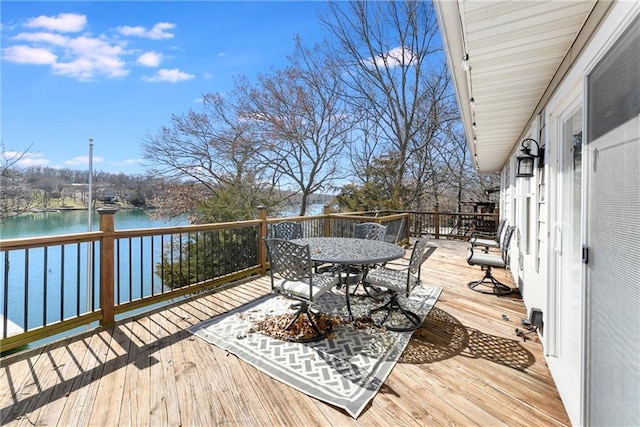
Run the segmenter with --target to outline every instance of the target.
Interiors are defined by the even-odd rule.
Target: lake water
[[[34,328],[85,312],[91,298],[87,291],[88,245],[84,243],[76,250],[72,244],[64,252],[60,246],[52,246],[47,249],[31,249],[28,253],[28,264],[25,264],[25,250],[11,251],[8,257],[0,256],[0,280],[4,283],[0,287],[0,318],[7,318],[20,327]],[[88,232],[88,211],[64,211],[32,213],[0,220],[0,240],[61,235]],[[162,282],[152,269],[141,267],[139,258],[140,250],[123,246],[121,250],[122,272],[142,272],[122,277],[123,284],[129,282],[131,286],[121,286],[123,302],[139,298],[143,292],[159,292],[162,288]],[[139,229],[188,225],[186,218],[179,218],[168,220],[153,220],[140,210],[118,210],[114,217],[115,230]],[[159,235],[152,246],[150,238],[144,241],[144,252],[148,254],[153,251],[155,259],[161,258],[161,245]],[[99,213],[93,213],[91,231],[99,231]],[[309,215],[321,213],[322,205],[312,205],[309,210]],[[93,304],[99,304],[97,292],[93,292]],[[40,344],[62,336],[58,335],[36,343]],[[129,313],[117,317],[119,318],[133,314]],[[83,330],[77,329],[63,335]],[[153,307],[148,307],[137,311],[148,310]]]
[[[23,250],[11,251],[8,257],[0,256],[0,272],[3,285],[0,289],[0,316],[6,317],[22,329],[26,325],[30,328],[41,326],[45,320],[47,324],[75,315],[78,311],[85,312],[88,302],[86,280],[88,267],[87,256],[88,245],[82,243],[78,250],[71,244],[63,254],[60,246],[51,246],[46,251],[42,249],[31,249],[28,254],[28,267],[25,267],[25,254]],[[32,213],[4,219],[0,222],[0,239],[10,239],[61,235],[86,232],[88,228],[88,211],[61,211]],[[153,220],[140,210],[120,210],[116,212],[114,221],[116,230],[136,229],[188,225],[188,221],[184,217],[165,221]],[[141,279],[148,283],[154,283],[157,292],[162,285],[158,277],[152,282],[150,276],[154,273],[150,270],[142,277],[136,277],[133,281],[137,287]],[[99,213],[92,215],[92,231],[99,231]],[[133,269],[139,268],[139,260],[134,257],[128,258]],[[58,335],[39,342],[43,343],[64,336]],[[66,333],[66,335],[84,330],[80,328]],[[123,294],[123,298],[132,298],[137,295]],[[94,303],[98,304],[96,291],[94,295]],[[61,274],[63,267],[65,274]],[[160,249],[158,245],[158,257]]]
[[[88,212],[84,210],[74,210],[72,211],[48,212],[31,213],[0,220],[0,239],[7,239],[46,236],[79,233],[88,231]],[[151,220],[143,210],[118,210],[115,215],[115,229],[119,230],[170,226],[187,225],[188,221],[183,217],[165,221]],[[92,231],[99,231],[99,214],[95,212],[92,216]]]

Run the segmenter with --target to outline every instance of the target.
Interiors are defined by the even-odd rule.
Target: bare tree
[[[332,54],[339,62],[343,71],[341,75],[346,86],[345,98],[355,111],[366,111],[378,124],[377,142],[386,145],[382,151],[396,155],[398,168],[393,171],[392,182],[392,199],[396,201],[396,208],[402,208],[409,203],[402,197],[403,181],[407,179],[407,169],[414,154],[431,141],[418,138],[418,134],[425,126],[438,128],[439,113],[435,111],[447,90],[448,81],[442,79],[446,74],[446,68],[443,62],[434,60],[434,55],[442,49],[436,37],[438,31],[435,16],[430,3],[421,1],[405,1],[371,2],[363,0],[355,0],[347,3],[337,2],[330,3],[331,15],[322,20],[337,42],[332,48]]]
[[[380,123],[375,116],[371,114],[369,108],[365,108],[360,111],[351,108],[351,113],[354,123],[354,130],[353,134],[357,136],[356,143],[349,144],[348,149],[348,157],[351,164],[352,175],[361,183],[369,182],[373,178],[372,173],[376,173],[372,166],[376,164],[376,159],[387,154],[388,144],[385,144],[385,139],[381,136]]]
[[[142,141],[143,156],[154,173],[165,177],[179,180],[190,179],[200,183],[212,191],[221,183],[230,182],[244,178],[253,168],[260,169],[256,162],[252,162],[254,150],[249,127],[238,116],[232,105],[219,94],[205,94],[202,99],[202,112],[191,110],[185,115],[171,115],[171,127],[162,127],[156,135],[148,134]]]
[[[29,154],[30,146],[25,150],[21,151],[5,151],[4,142],[0,141],[0,149],[1,153],[0,166],[0,218],[17,215],[26,212],[32,207],[33,203],[30,192],[26,191],[24,184],[24,179],[17,166],[19,162]]]
[[[289,57],[290,66],[261,75],[254,86],[245,82],[242,106],[246,118],[254,123],[262,141],[261,149],[257,153],[262,161],[281,179],[280,183],[301,199],[299,215],[304,215],[311,195],[329,187],[336,180],[344,176],[340,171],[341,154],[348,143],[353,122],[342,99],[343,90],[339,71],[329,56],[323,54],[318,46],[311,49],[302,46],[301,40],[297,37],[294,54]]]
[[[254,130],[251,124],[240,115],[233,104],[218,94],[205,94],[202,99],[203,107],[201,112],[191,111],[184,115],[172,115],[170,127],[164,127],[155,135],[149,134],[142,141],[143,156],[150,166],[153,173],[174,182],[173,188],[181,189],[186,183],[197,183],[204,188],[190,194],[199,198],[183,205],[185,212],[195,216],[197,201],[202,202],[208,198],[222,197],[223,189],[233,187],[236,192],[236,200],[251,198],[257,192],[270,192],[274,188],[276,176],[270,173],[266,165],[257,156],[256,137],[252,134]],[[167,206],[166,212],[178,213],[177,206]],[[174,203],[167,198],[166,203]]]

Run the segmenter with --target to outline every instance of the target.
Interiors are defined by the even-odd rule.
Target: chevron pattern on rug
[[[280,296],[268,295],[249,304],[204,322],[189,329],[191,333],[235,355],[270,376],[308,395],[343,409],[356,419],[381,387],[410,340],[412,332],[394,332],[374,327],[359,329],[346,322],[347,317],[344,291],[334,289],[321,297],[315,307],[318,311],[339,316],[346,320],[336,328],[330,338],[310,343],[298,343],[279,340],[256,332],[256,324],[266,317],[291,312],[291,300]],[[424,319],[438,299],[443,288],[422,285],[404,303]],[[352,298],[352,307],[355,317],[365,316],[375,303],[371,298]]]

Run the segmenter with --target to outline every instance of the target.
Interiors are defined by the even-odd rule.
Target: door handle
[[[553,229],[554,230],[553,235],[554,239],[553,246],[554,251],[559,254],[562,254],[562,224],[560,223],[555,223]]]

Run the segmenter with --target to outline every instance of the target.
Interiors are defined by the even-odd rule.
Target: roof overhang
[[[557,82],[567,58],[574,62],[577,53],[573,46],[597,4],[607,4],[598,15],[602,16],[611,3],[596,0],[552,1],[537,0],[521,1],[434,0],[440,29],[454,83],[468,144],[475,161],[476,169],[481,173],[491,173],[499,171],[531,122],[536,116],[545,97]],[[461,64],[466,54],[468,70]],[[469,103],[473,97],[474,107]]]

